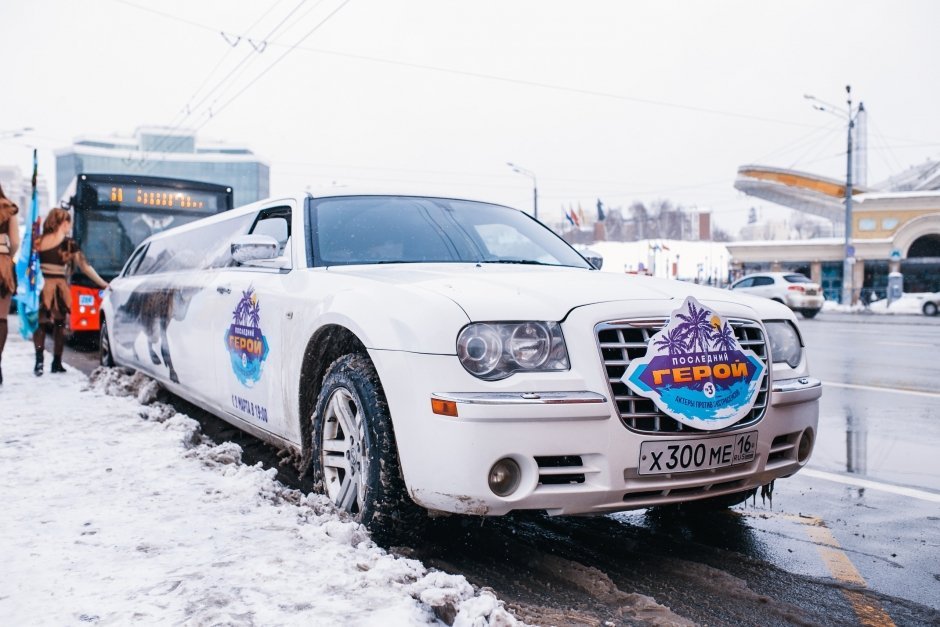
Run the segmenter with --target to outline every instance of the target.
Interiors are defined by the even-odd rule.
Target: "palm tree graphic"
[[[727,322],[724,322],[723,327],[715,332],[712,336],[715,348],[719,350],[731,350],[735,348],[736,342],[736,337],[733,330]]]
[[[260,304],[254,296],[248,309],[247,316],[249,325],[255,328],[259,328],[260,324]]]
[[[668,333],[664,334],[658,339],[654,343],[657,347],[666,349],[669,355],[680,355],[688,352],[688,346],[684,330],[677,326],[671,329]]]
[[[234,324],[244,325],[249,317],[252,306],[253,288],[249,287],[248,290],[242,292],[242,296],[233,313]]]
[[[685,337],[687,342],[688,348],[693,351],[698,349],[704,352],[709,350],[712,333],[711,323],[709,317],[711,312],[704,308],[697,308],[693,302],[689,303],[688,315],[681,313],[677,313],[677,318],[682,321],[676,328],[681,329],[683,337]]]

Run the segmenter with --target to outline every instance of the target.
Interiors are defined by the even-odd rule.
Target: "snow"
[[[730,255],[724,243],[705,241],[664,240],[641,240],[633,242],[598,241],[584,247],[602,255],[604,259],[601,271],[618,273],[633,272],[647,273],[657,277],[690,280],[698,279],[701,283],[706,283],[710,277],[716,284],[727,279],[730,260]],[[673,263],[678,274],[673,275]]]
[[[141,375],[131,376],[118,369],[97,369],[89,380],[73,369],[63,375],[32,376],[33,349],[12,330],[3,357],[5,381],[0,387],[0,482],[4,499],[0,543],[5,575],[0,582],[0,615],[6,625],[132,624],[252,625],[332,624],[385,626],[440,623],[439,616],[459,626],[519,625],[489,589],[476,589],[463,577],[429,569],[419,561],[390,554],[372,542],[367,531],[338,512],[326,498],[289,489],[274,479],[275,470],[242,464],[240,446],[229,442],[216,445],[201,435],[197,422],[156,400],[157,384]]]
[[[922,309],[926,298],[935,296],[928,293],[907,293],[902,295],[900,299],[895,300],[889,305],[887,300],[883,299],[870,303],[867,309],[860,303],[850,306],[838,304],[834,301],[825,301],[822,311],[827,312],[854,313],[868,313],[884,315],[923,315]]]

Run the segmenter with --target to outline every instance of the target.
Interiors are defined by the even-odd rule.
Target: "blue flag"
[[[26,228],[16,267],[17,279],[17,289],[16,298],[20,323],[20,331],[24,339],[30,339],[38,326],[39,304],[39,282],[41,278],[38,252],[35,248],[40,226],[37,185],[38,167],[37,152],[34,148],[33,155],[32,194],[30,208],[25,221]]]

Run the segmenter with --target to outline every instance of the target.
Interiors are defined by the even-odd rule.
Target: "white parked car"
[[[820,381],[811,378],[794,313],[777,302],[679,282],[598,272],[558,236],[522,212],[493,204],[441,198],[343,193],[328,196],[269,199],[152,236],[136,250],[111,286],[103,306],[101,360],[145,371],[174,392],[243,429],[292,452],[334,502],[374,529],[392,530],[433,511],[497,516],[516,510],[542,510],[552,514],[600,513],[695,501],[725,506],[740,502],[758,488],[800,470],[810,457],[817,427]]]
[[[940,314],[940,292],[926,293],[925,296],[922,308],[923,313],[928,316],[934,316]]]
[[[770,272],[766,273],[748,275],[731,284],[730,289],[744,293],[765,297],[785,304],[792,309],[801,313],[807,318],[812,318],[822,309],[824,298],[820,286],[802,274],[790,272]]]

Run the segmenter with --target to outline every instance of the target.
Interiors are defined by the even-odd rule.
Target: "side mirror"
[[[599,270],[602,268],[604,259],[602,255],[599,253],[590,249],[585,249],[581,251],[581,254],[595,269]]]
[[[231,255],[234,260],[239,263],[249,263],[257,261],[272,260],[279,256],[279,244],[274,238],[266,235],[256,234],[238,235],[231,243]]]

